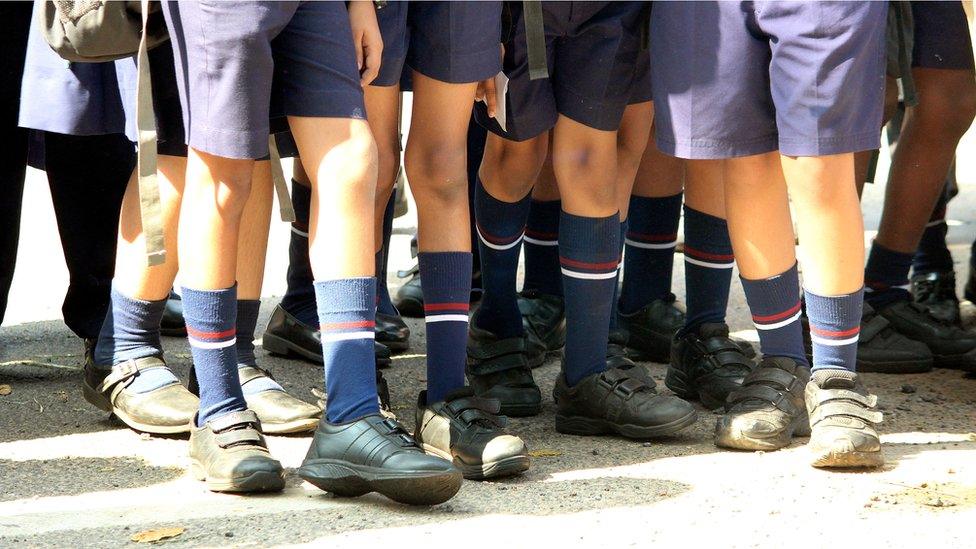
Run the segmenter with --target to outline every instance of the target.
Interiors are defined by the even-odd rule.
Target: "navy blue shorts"
[[[365,119],[365,111],[348,15],[343,2],[273,2],[183,1],[167,0],[163,5],[176,59],[176,69],[188,144],[195,149],[226,158],[257,159],[268,155],[269,116],[297,116]]]
[[[642,50],[638,57],[634,69],[634,73],[631,85],[631,92],[628,104],[637,104],[652,101],[652,87],[650,65],[650,55],[648,51]]]
[[[431,78],[448,83],[466,83],[477,82],[495,75],[502,69],[499,46],[501,33],[501,1],[409,1],[393,1],[378,9],[377,16],[384,44],[380,73],[371,85],[391,86],[399,83],[405,65]]]
[[[887,3],[881,2],[744,2],[656,2],[651,14],[650,47],[658,149],[667,154],[688,159],[723,159],[778,151],[788,156],[822,156],[879,148],[885,83]]]
[[[504,71],[510,80],[506,105],[507,131],[501,129],[497,122],[488,116],[483,103],[476,104],[476,120],[490,131],[509,140],[522,141],[538,136],[554,127],[560,114],[592,128],[605,131],[617,131],[624,110],[631,101],[635,67],[642,50],[640,35],[643,20],[643,2],[542,2],[543,10],[549,79],[529,80],[525,27],[521,11],[521,3],[512,3],[513,33],[505,45]]]
[[[914,45],[912,63],[913,67],[960,70],[974,70],[974,53],[966,15],[961,1],[911,1],[911,7],[914,24]]]

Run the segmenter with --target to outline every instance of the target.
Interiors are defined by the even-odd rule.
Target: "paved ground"
[[[976,517],[976,382],[952,370],[903,377],[865,375],[887,417],[882,429],[888,463],[880,472],[830,473],[809,468],[802,440],[787,450],[771,453],[719,452],[710,441],[716,415],[703,411],[697,424],[675,438],[647,443],[611,438],[584,439],[556,434],[552,428],[554,406],[547,396],[541,417],[511,422],[537,455],[529,472],[520,478],[496,482],[466,482],[457,498],[437,508],[406,508],[374,495],[350,501],[337,499],[304,484],[293,474],[309,443],[306,437],[270,437],[271,450],[288,468],[288,488],[281,495],[250,497],[211,494],[185,474],[185,439],[139,436],[85,403],[80,394],[81,345],[61,323],[59,309],[66,278],[42,173],[30,173],[21,254],[6,323],[0,330],[0,384],[10,385],[11,392],[0,397],[0,546],[118,546],[141,531],[173,527],[182,533],[162,543],[191,546],[296,544],[377,545],[382,542],[495,546],[508,541],[518,547],[547,544],[695,546],[713,541],[721,546],[800,545],[976,546],[969,521]],[[424,381],[422,324],[411,321],[414,337],[411,352],[395,359],[388,373],[397,412],[412,426],[411,406]],[[953,203],[951,236],[961,276],[974,233],[974,170],[962,159],[963,196]],[[274,358],[259,350],[259,358],[292,391],[312,401],[311,388],[321,385],[321,369],[311,364]],[[273,227],[262,322],[284,288],[287,228],[279,223]],[[392,269],[409,267],[408,234],[415,221],[409,216],[397,221]],[[167,338],[167,359],[185,377],[190,355],[184,340]],[[754,339],[737,283],[730,317],[733,328]],[[870,226],[875,227],[882,188],[871,188],[864,202]],[[546,395],[558,367],[553,359],[535,373]],[[663,365],[646,364],[658,380],[663,379]],[[680,260],[674,290],[683,295]]]

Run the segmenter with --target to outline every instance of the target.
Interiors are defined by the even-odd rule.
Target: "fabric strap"
[[[149,13],[149,0],[141,0],[142,32],[138,50],[137,103],[138,156],[137,161],[141,219],[145,240],[148,266],[164,264],[166,257],[166,253],[162,222],[162,215],[158,183],[156,177],[157,155],[155,119],[152,101],[152,88],[148,55],[148,37],[147,29]]]
[[[273,181],[279,204],[281,220],[284,222],[289,223],[296,221],[296,216],[289,190],[282,171],[279,154],[274,135],[269,135],[269,152],[271,171]]]
[[[530,80],[544,79],[549,77],[546,55],[545,33],[542,6],[540,0],[523,0],[523,12],[526,35],[527,52]]]

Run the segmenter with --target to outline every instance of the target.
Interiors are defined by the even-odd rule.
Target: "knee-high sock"
[[[632,196],[630,201],[623,273],[623,281],[620,298],[620,311],[626,314],[634,313],[654,301],[668,298],[671,288],[674,255],[683,194],[667,197],[650,197]]]
[[[800,293],[797,265],[782,273],[766,279],[758,280],[741,279],[754,324],[759,334],[762,356],[767,357],[788,357],[800,364],[808,365],[803,345],[802,335]]]
[[[281,301],[281,306],[300,321],[310,326],[315,326],[317,322],[316,304],[312,270],[309,257],[309,242],[308,237],[311,194],[311,189],[292,180],[292,199],[297,220],[292,223],[289,250],[289,263],[287,273],[287,290]]]
[[[856,359],[864,292],[859,290],[850,294],[835,296],[822,296],[814,294],[807,290],[805,294],[806,309],[810,322],[811,336],[813,347],[813,370],[824,369],[842,369],[852,371],[856,371]]]
[[[685,325],[682,332],[686,333],[697,330],[700,325],[706,323],[725,323],[734,259],[726,221],[722,219],[695,210],[685,206],[685,266],[687,311]]]
[[[558,247],[559,221],[561,210],[561,200],[543,201],[531,200],[524,239],[524,290],[533,290],[546,295],[563,296],[561,272],[559,268],[559,251]]]
[[[469,252],[421,252],[418,257],[422,274],[421,283],[424,294],[427,352],[427,402],[437,402],[444,399],[451,391],[463,387],[465,383],[464,372],[468,326],[468,313],[471,288],[471,273],[472,257]]]
[[[392,302],[387,283],[387,266],[389,254],[389,247],[391,238],[396,194],[395,187],[388,201],[384,212],[383,227],[383,244],[381,249],[376,253],[375,260],[375,270],[377,277],[377,312],[388,315],[396,315],[397,311]]]

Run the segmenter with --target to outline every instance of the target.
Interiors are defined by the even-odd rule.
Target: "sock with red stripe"
[[[603,218],[580,217],[565,212],[561,213],[559,241],[560,261],[565,299],[567,330],[566,346],[564,351],[563,368],[567,383],[572,386],[588,376],[605,370],[611,307],[619,262],[619,240],[620,224],[618,214]]]
[[[437,402],[444,399],[448,393],[465,385],[464,369],[466,360],[466,345],[468,329],[468,316],[471,282],[472,254],[468,252],[420,252],[418,256],[425,309],[427,362],[427,402]]]
[[[624,259],[623,280],[619,309],[625,314],[632,314],[654,301],[668,298],[671,288],[674,255],[683,194],[667,197],[651,197],[631,196],[629,210],[629,229],[625,236],[626,252]]]
[[[297,220],[292,223],[289,250],[289,263],[286,276],[287,286],[286,292],[281,301],[282,308],[308,326],[314,326],[318,323],[313,282],[313,276],[309,256],[308,228],[310,213],[311,189],[292,180],[292,200]]]
[[[524,276],[523,289],[536,291],[542,294],[558,296],[563,296],[562,278],[559,266],[559,251],[558,247],[559,221],[561,210],[561,200],[545,201],[531,200],[524,239]]]
[[[620,292],[620,273],[619,264],[622,259],[623,255],[625,236],[628,232],[629,220],[625,220],[619,223],[618,244],[618,265],[617,276],[614,280],[613,293],[611,301],[611,305],[610,322],[609,327],[612,332],[618,329],[619,292]]]
[[[327,398],[326,407],[326,420],[335,424],[348,422],[379,412],[377,393],[374,351],[375,323],[376,278],[364,277],[321,281],[314,282],[321,334]]]
[[[254,343],[254,336],[261,303],[260,300],[237,300],[236,334],[237,367],[257,366]],[[245,395],[251,395],[270,390],[285,390],[269,376],[252,379],[241,388]]]
[[[687,309],[685,325],[682,333],[694,332],[703,323],[725,323],[734,259],[726,221],[685,206],[685,249],[686,305]]]
[[[913,258],[912,268],[915,275],[937,272],[952,272],[954,268],[952,257],[946,245],[947,225],[945,217],[948,199],[948,193],[945,189],[940,195],[929,221],[926,225],[917,250]]]
[[[810,322],[811,336],[813,347],[813,370],[824,369],[840,369],[856,371],[856,359],[864,294],[863,289],[850,294],[826,297],[814,294],[809,291],[804,291],[807,314]]]
[[[182,293],[183,311],[196,374],[199,387],[200,407],[197,419],[197,427],[202,426],[208,421],[230,412],[246,410],[247,406],[242,391],[238,373],[236,345],[237,289],[236,285],[230,288],[218,290],[197,290],[184,287]]]
[[[875,241],[871,247],[865,270],[865,299],[876,311],[894,302],[910,300],[908,275],[910,271],[914,254],[894,251],[886,248]]]
[[[396,190],[395,187],[388,201],[384,212],[383,229],[383,244],[381,249],[375,255],[375,272],[377,275],[377,312],[388,315],[397,315],[398,313],[392,302],[388,287],[387,278],[387,266],[394,213]]]
[[[521,336],[523,332],[517,298],[517,271],[520,248],[529,208],[530,199],[529,195],[514,203],[503,202],[491,196],[478,180],[475,199],[475,212],[479,242],[483,293],[482,299],[474,318],[475,324],[502,339]]]
[[[781,274],[762,280],[741,279],[747,302],[751,311],[753,322],[759,334],[761,352],[764,357],[788,357],[800,364],[808,366],[802,338],[800,292],[797,265]]]

